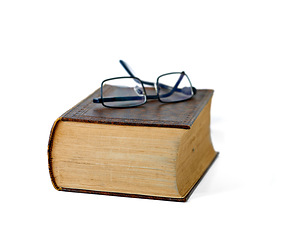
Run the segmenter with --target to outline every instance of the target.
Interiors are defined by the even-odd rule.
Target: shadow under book
[[[50,135],[48,149],[49,172],[53,185],[57,190],[134,197],[179,201],[186,201],[209,168],[218,154],[213,147],[210,134],[210,109],[213,90],[198,90],[197,94],[190,100],[178,103],[164,104],[157,101],[152,101],[139,107],[123,109],[110,109],[97,104],[93,104],[92,99],[98,95],[99,89],[57,119],[53,125]]]

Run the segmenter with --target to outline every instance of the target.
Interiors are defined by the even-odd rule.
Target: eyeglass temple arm
[[[133,73],[131,69],[130,68],[127,63],[122,60],[119,61],[120,63],[130,76],[134,78],[137,78]],[[154,86],[154,83],[153,82],[143,81],[142,79],[143,84],[150,85],[150,86]]]
[[[95,103],[109,102],[120,101],[125,101],[142,100],[143,98],[143,96],[130,96],[126,97],[116,97],[98,98],[94,98],[93,101]],[[146,95],[146,98],[149,99],[158,99],[158,96],[156,95]],[[169,97],[173,93],[172,91],[166,94],[161,95],[161,97]],[[196,88],[192,87],[194,89],[193,91],[195,95],[196,93]]]
[[[128,65],[129,64],[127,64],[122,60],[119,61],[120,63],[127,72],[131,77],[136,78],[136,77],[133,73]]]
[[[99,98],[94,98],[93,101],[95,103],[109,102],[120,101],[127,101],[138,100],[142,100],[143,98],[143,96],[129,96],[127,97],[115,97]],[[158,98],[157,95],[146,95],[147,99],[156,99]]]

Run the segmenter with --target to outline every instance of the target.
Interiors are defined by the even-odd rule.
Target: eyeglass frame
[[[120,63],[124,68],[130,76],[120,77],[118,77],[106,79],[101,83],[101,97],[92,99],[94,103],[102,103],[103,107],[114,108],[126,108],[137,107],[147,103],[147,100],[156,99],[162,103],[176,103],[186,101],[190,99],[196,94],[197,90],[195,87],[193,87],[191,82],[188,76],[184,71],[180,72],[172,72],[163,74],[159,76],[158,77],[155,83],[147,81],[142,80],[135,76],[126,63],[122,60],[119,60]],[[130,98],[129,100],[133,100],[134,96],[120,97],[108,97],[104,98],[103,95],[103,87],[105,82],[120,79],[133,79],[134,81],[138,80],[141,85],[144,92],[143,94],[145,98],[144,102],[136,105],[128,106],[109,106],[104,104],[104,102],[112,102],[120,100],[120,98],[123,100]],[[163,101],[159,95],[159,79],[164,76],[166,75],[170,75],[172,74],[181,74],[179,79],[175,85],[172,90],[176,87],[177,87],[180,82],[184,76],[186,76],[190,84],[191,90],[192,88],[192,96],[186,99],[174,101],[169,101],[167,102]],[[144,85],[154,86],[156,93],[156,95],[147,95],[146,92]]]

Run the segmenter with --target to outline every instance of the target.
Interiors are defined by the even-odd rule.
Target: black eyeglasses
[[[92,99],[94,103],[102,103],[104,107],[121,108],[136,107],[142,105],[146,103],[148,99],[157,99],[163,103],[173,103],[178,102],[185,101],[193,97],[196,93],[196,88],[193,87],[189,78],[184,71],[180,72],[173,72],[160,75],[157,79],[156,83],[141,80],[134,75],[132,71],[129,67],[124,61],[120,60],[121,64],[130,76],[126,77],[120,77],[107,79],[102,82],[101,87],[101,97]],[[145,88],[144,86],[148,86]]]

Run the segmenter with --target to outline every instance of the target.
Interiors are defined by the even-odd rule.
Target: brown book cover
[[[189,129],[201,111],[212,97],[213,93],[213,90],[198,90],[196,95],[191,99],[187,101],[176,103],[162,103],[156,100],[152,100],[141,106],[132,108],[125,108],[121,109],[107,108],[99,104],[93,104],[93,98],[100,96],[100,89],[99,89],[61,116],[61,120],[74,121],[86,121],[96,123],[127,125],[165,127]]]
[[[59,190],[74,192],[94,193],[101,194],[146,198],[165,200],[186,201],[216,158],[217,153],[207,168],[203,172],[198,180],[183,198],[174,198],[163,196],[152,196],[141,194],[136,194],[117,192],[97,191],[93,190],[59,187],[56,183],[52,167],[52,153],[54,133],[56,129],[58,122],[63,121],[94,123],[119,125],[136,126],[156,127],[167,128],[190,129],[193,125],[197,118],[208,102],[210,102],[213,95],[213,90],[197,90],[197,94],[191,99],[187,101],[176,103],[162,103],[156,100],[152,100],[141,106],[133,108],[114,109],[105,107],[100,104],[94,104],[92,99],[100,96],[100,91],[99,89],[69,110],[56,120],[52,128],[49,140],[48,149],[48,156],[50,177],[55,188]]]

